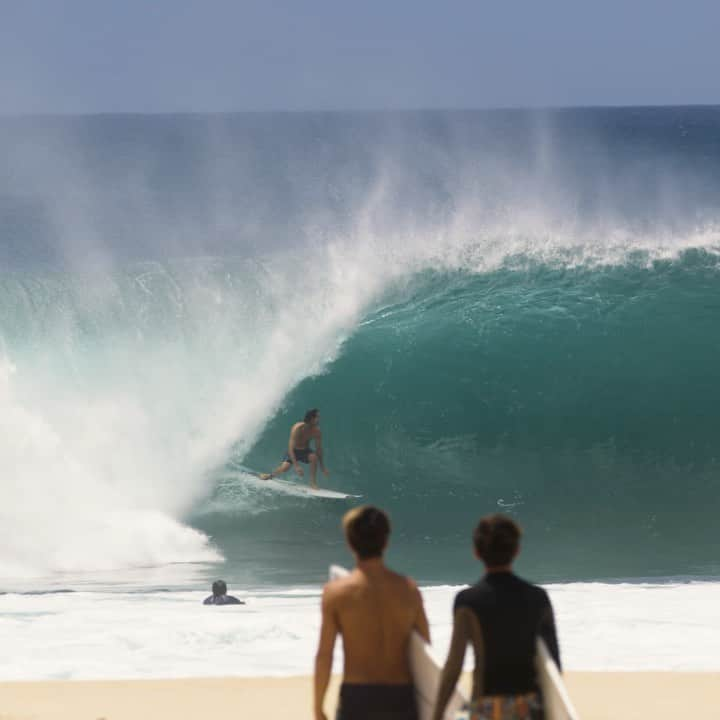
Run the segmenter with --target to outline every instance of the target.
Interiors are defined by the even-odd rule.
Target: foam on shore
[[[319,628],[319,587],[271,592],[236,592],[248,604],[236,607],[208,608],[201,605],[205,592],[83,592],[25,595],[0,595],[0,631],[5,651],[0,659],[0,680],[152,678],[232,676],[286,676],[307,674],[311,669]],[[621,671],[632,670],[720,671],[720,618],[716,612],[720,601],[720,582],[672,582],[660,583],[578,583],[547,586],[555,607],[564,667],[569,670]],[[450,639],[452,598],[459,588],[445,586],[422,589],[434,643],[440,657],[446,652]],[[340,670],[340,651],[338,647],[335,668]],[[473,661],[468,652],[466,667]]]

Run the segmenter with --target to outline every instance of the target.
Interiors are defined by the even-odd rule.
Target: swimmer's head
[[[343,526],[348,544],[357,557],[362,560],[381,557],[386,547],[391,530],[389,518],[385,512],[375,506],[365,505],[349,510],[343,518]]]
[[[213,595],[217,597],[222,596],[227,594],[227,587],[226,583],[222,580],[217,580],[213,582],[212,589]]]
[[[309,410],[305,413],[304,420],[305,424],[315,425],[319,425],[320,418],[319,413],[319,409],[314,408]]]
[[[473,541],[476,554],[485,564],[489,568],[506,566],[510,565],[518,553],[522,534],[521,528],[510,517],[500,514],[491,514],[481,518],[473,533]]]

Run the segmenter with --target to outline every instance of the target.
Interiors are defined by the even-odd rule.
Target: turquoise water
[[[346,490],[366,493],[368,499],[390,509],[399,530],[402,562],[430,581],[459,581],[469,562],[469,532],[479,513],[502,509],[517,517],[529,533],[525,562],[544,578],[581,579],[618,576],[716,574],[719,568],[713,542],[713,518],[718,510],[718,463],[716,431],[720,402],[717,377],[720,354],[718,264],[716,256],[692,252],[674,261],[591,269],[532,266],[477,275],[428,273],[416,279],[399,298],[368,315],[325,374],[306,380],[291,393],[280,416],[274,418],[245,460],[260,468],[273,465],[286,439],[287,427],[308,406],[321,406],[331,467]],[[291,506],[250,520],[250,539],[270,521],[291,548],[293,535],[299,532],[310,547],[322,546],[336,529],[339,510]],[[245,519],[231,531],[239,543],[247,542]],[[219,517],[199,521],[211,533]]]

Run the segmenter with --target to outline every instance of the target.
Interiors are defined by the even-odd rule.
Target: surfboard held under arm
[[[538,681],[542,691],[545,714],[546,720],[578,720],[578,716],[562,679],[560,672],[545,643],[542,639],[538,638],[536,642],[536,667],[538,675]]]

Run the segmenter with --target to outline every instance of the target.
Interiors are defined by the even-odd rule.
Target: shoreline
[[[255,716],[270,720],[284,720],[290,716],[299,720],[312,720],[312,678],[307,675],[283,677],[233,677],[113,680],[57,680],[0,682],[0,720],[136,720],[151,716],[156,720],[180,720],[220,715]],[[675,720],[679,717],[704,717],[715,701],[716,689],[720,681],[720,672],[637,671],[633,672],[576,672],[566,672],[564,676],[571,698],[582,720],[639,720],[651,717],[655,720]],[[326,699],[326,714],[329,720],[334,716],[340,675],[333,675]],[[462,684],[468,686],[469,674],[464,672]]]

